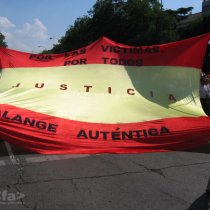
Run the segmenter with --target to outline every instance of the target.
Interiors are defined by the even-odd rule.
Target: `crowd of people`
[[[205,113],[209,116],[210,116],[210,75],[203,74],[201,75],[200,84],[200,99],[202,107]]]

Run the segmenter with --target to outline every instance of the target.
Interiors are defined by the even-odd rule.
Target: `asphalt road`
[[[40,155],[31,153],[10,145],[4,142],[0,142],[0,209],[3,210],[105,210],[210,210],[210,195],[204,194],[210,174],[210,144],[202,148],[189,151],[182,151],[162,153],[153,153],[129,155],[112,155],[108,154],[98,155]]]

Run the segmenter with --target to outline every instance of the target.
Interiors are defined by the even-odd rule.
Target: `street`
[[[0,145],[1,149],[0,170],[1,177],[0,182],[0,209],[7,210],[23,210],[27,209],[36,210],[109,210],[129,210],[163,210],[167,209],[174,210],[210,210],[210,196],[204,193],[210,174],[210,145],[195,150],[160,153],[154,153],[123,155],[106,154],[94,155],[44,155],[34,154],[13,146],[1,141]]]

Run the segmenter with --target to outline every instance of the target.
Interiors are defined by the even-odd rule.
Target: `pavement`
[[[210,143],[204,147],[186,151],[182,151],[159,153],[131,154],[121,155],[111,154],[89,155],[45,155],[35,154],[16,147],[4,142],[0,142],[0,209],[3,210],[106,210],[210,210],[210,195],[206,194],[205,191],[210,174]]]

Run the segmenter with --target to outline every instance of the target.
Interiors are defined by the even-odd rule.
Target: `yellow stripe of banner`
[[[62,118],[87,122],[110,123],[123,123],[140,122],[170,117],[191,116],[200,116],[205,115],[201,107],[199,97],[199,85],[200,71],[194,68],[176,67],[131,67],[110,65],[95,64],[90,65],[38,68],[23,68],[3,69],[2,76],[0,82],[0,103],[12,105],[34,111]]]

